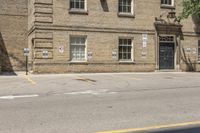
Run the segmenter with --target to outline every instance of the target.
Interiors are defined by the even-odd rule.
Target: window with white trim
[[[174,6],[174,0],[161,0],[161,6]]]
[[[70,37],[70,45],[71,57],[71,61],[85,61],[86,59],[86,37],[80,36],[81,37],[74,36]]]
[[[118,3],[119,1],[118,8],[118,12],[121,13],[129,13],[133,14],[133,1],[135,0],[119,0]]]
[[[85,5],[85,1],[87,0],[70,0],[70,10],[76,9],[77,10],[85,10],[86,9]]]
[[[198,61],[200,61],[200,40],[198,40]]]
[[[122,61],[132,61],[132,39],[128,38],[130,39],[126,39],[122,38],[124,39],[119,39],[118,52],[119,53],[118,56],[119,60]]]

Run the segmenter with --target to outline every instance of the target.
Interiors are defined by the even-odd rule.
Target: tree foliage
[[[181,14],[180,19],[185,19],[192,15],[194,15],[199,18],[200,18],[200,0],[183,0],[183,4],[182,2],[183,6],[183,9]]]

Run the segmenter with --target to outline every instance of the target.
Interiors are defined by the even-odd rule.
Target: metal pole
[[[26,75],[28,75],[28,56],[26,56]]]

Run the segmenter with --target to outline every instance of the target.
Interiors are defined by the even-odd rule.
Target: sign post
[[[24,55],[26,58],[26,75],[28,75],[28,58],[29,52],[29,48],[24,48]]]

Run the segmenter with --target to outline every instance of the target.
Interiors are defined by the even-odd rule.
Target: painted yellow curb
[[[128,129],[120,130],[109,131],[97,132],[95,133],[126,133],[130,132],[143,131],[153,130],[155,129],[170,128],[181,127],[186,126],[199,125],[200,123],[200,121],[193,121],[195,122],[191,122],[181,123],[175,124],[161,125],[149,127],[139,128]]]
[[[32,80],[32,79],[27,76],[23,76],[24,79],[28,80],[31,84],[35,85],[36,83],[36,82]]]

